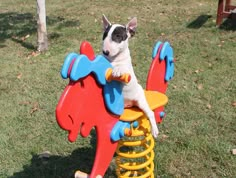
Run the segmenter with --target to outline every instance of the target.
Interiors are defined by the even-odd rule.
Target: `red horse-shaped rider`
[[[62,70],[62,77],[71,79],[69,83],[62,94],[56,108],[56,116],[59,126],[63,129],[69,131],[68,140],[74,142],[79,134],[83,137],[87,137],[90,133],[91,129],[95,127],[97,138],[97,143],[95,160],[89,177],[94,178],[98,176],[103,177],[112,159],[116,149],[118,141],[113,141],[110,136],[112,130],[117,122],[119,122],[119,118],[123,111],[123,100],[119,82],[113,84],[105,79],[107,68],[113,68],[100,56],[95,56],[94,52],[91,46],[88,42],[83,42],[80,48],[80,55],[73,53],[65,60]],[[173,51],[168,42],[163,43],[159,42],[154,46],[152,57],[153,59],[149,72],[146,86],[146,90],[151,90],[165,93],[168,81],[173,77],[174,67]],[[164,115],[163,107],[155,109],[155,114],[157,122],[160,123]]]

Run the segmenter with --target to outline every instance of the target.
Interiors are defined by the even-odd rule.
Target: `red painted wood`
[[[231,0],[219,0],[218,3],[217,15],[216,24],[218,27],[222,22],[224,18],[227,18],[236,19],[236,17],[235,13],[233,13],[230,11],[236,9],[236,6],[231,4]]]

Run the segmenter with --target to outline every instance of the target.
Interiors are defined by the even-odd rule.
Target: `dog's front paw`
[[[158,126],[153,126],[151,130],[152,134],[154,138],[158,138],[157,137],[159,133],[159,131],[157,127]]]
[[[120,77],[124,74],[125,74],[129,73],[128,69],[124,67],[115,67],[112,72],[112,76],[115,77]]]

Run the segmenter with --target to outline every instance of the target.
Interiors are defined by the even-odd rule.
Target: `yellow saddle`
[[[145,95],[150,108],[153,110],[157,109],[158,108],[167,104],[168,100],[167,96],[165,94],[155,91],[146,91],[145,89]],[[133,121],[143,116],[145,114],[139,108],[135,107],[130,107],[132,108],[126,108],[123,113],[120,117],[120,120],[125,121]]]

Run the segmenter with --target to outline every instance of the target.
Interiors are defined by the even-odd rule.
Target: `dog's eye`
[[[122,39],[122,36],[118,34],[117,34],[114,36],[118,39]]]
[[[116,27],[113,32],[111,38],[112,36],[112,39],[114,42],[121,43],[121,42],[126,40],[128,36],[127,35],[126,28],[124,27]]]
[[[115,34],[113,35],[112,36],[112,40],[118,43],[121,43],[119,42],[123,41],[123,37],[119,34]]]
[[[122,43],[121,42],[126,40],[127,38],[127,34],[125,33],[126,34],[121,34],[117,33],[119,34],[113,34],[112,36],[112,40],[118,43]]]

